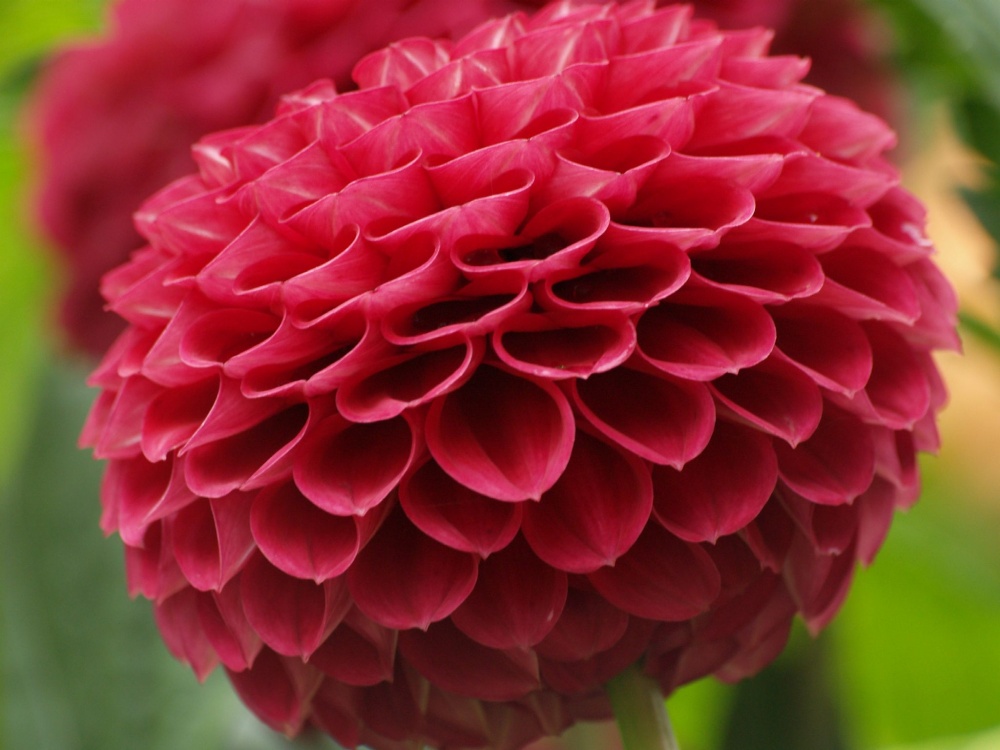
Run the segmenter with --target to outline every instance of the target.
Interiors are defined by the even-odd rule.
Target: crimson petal
[[[648,469],[640,459],[580,431],[577,436],[572,455],[565,471],[553,487],[543,495],[540,502],[527,504],[524,511],[523,532],[530,546],[541,559],[558,569],[574,573],[585,573],[613,563],[631,547],[645,526],[652,508],[652,485]]]
[[[553,627],[565,604],[567,592],[567,575],[541,562],[523,540],[518,540],[480,564],[477,583],[471,594],[451,616],[452,623],[473,640],[487,647],[501,649],[531,647],[540,641]]]
[[[447,546],[460,551],[470,552],[484,558],[506,546],[512,541],[521,525],[523,504],[499,501],[480,494],[458,483],[442,470],[436,462],[428,461],[401,482],[399,492],[400,504],[410,521],[426,535]]]
[[[242,601],[247,620],[269,647],[280,654],[307,659],[322,643],[343,618],[351,605],[347,587],[343,579],[330,580],[318,585],[311,582],[287,576],[259,555],[252,557],[242,572],[240,579]]]
[[[654,467],[655,517],[670,531],[680,538],[690,542],[716,542],[719,537],[734,533],[754,519],[769,499],[777,481],[778,468],[771,442],[767,437],[747,428],[720,422],[716,426],[712,439],[705,451],[680,471],[667,467]]]
[[[411,524],[400,511],[395,511],[361,553],[347,574],[348,585],[355,602],[362,613],[381,625],[402,630],[409,628],[425,629],[432,623],[448,617],[468,596],[476,583],[478,560],[475,556],[446,547],[426,536]]]
[[[314,430],[308,446],[304,448],[293,469],[295,483],[303,494],[318,507],[331,514],[343,516],[355,515],[362,516],[383,501],[389,494],[412,462],[416,448],[412,429],[404,418],[398,417],[391,420],[369,424],[350,424],[337,416],[322,423]]]
[[[609,372],[596,374],[584,381],[576,381],[573,385],[576,405],[591,424],[612,441],[650,461],[679,468],[700,453],[709,442],[715,419],[714,403],[705,385],[662,376],[657,376],[621,367]]]
[[[449,621],[445,620],[436,624],[425,632],[410,630],[400,633],[399,647],[402,654],[417,670],[438,687],[466,696],[492,701],[516,700],[540,687],[537,658],[530,649],[499,649],[485,647],[468,638]],[[469,670],[468,664],[476,664],[476,670]]]
[[[671,622],[692,618],[707,610],[721,590],[720,574],[710,556],[701,548],[679,540],[656,522],[647,526],[635,545],[611,567],[602,568],[587,576],[594,586],[608,601],[629,613],[645,618]]]
[[[481,494],[501,500],[517,501],[538,498],[555,483],[568,463],[574,436],[574,420],[568,403],[560,391],[550,384],[517,377],[492,367],[481,367],[463,387],[432,403],[425,428],[428,448],[440,466],[456,481]]]

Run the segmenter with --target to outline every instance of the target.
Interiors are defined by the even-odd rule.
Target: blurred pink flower
[[[131,592],[151,598],[167,645],[202,677],[221,662],[244,701],[270,726],[292,734],[312,724],[347,745],[400,748],[410,739],[434,746],[512,748],[610,710],[601,685],[637,660],[665,691],[709,674],[733,681],[754,673],[779,654],[797,612],[815,632],[830,620],[846,595],[856,562],[873,560],[896,510],[917,499],[916,452],[936,449],[935,415],[945,397],[930,351],[956,346],[954,294],[931,260],[922,210],[882,155],[895,139],[882,121],[799,81],[808,67],[797,57],[768,57],[766,31],[720,32],[683,6],[558,4],[488,23],[455,43],[410,38],[364,58],[354,70],[360,90],[340,95],[325,81],[286,98],[272,122],[208,136],[194,151],[200,170],[158,193],[137,215],[148,245],[104,281],[109,307],[129,324],[91,379],[101,390],[81,440],[109,462],[102,492],[104,530],[121,534]]]

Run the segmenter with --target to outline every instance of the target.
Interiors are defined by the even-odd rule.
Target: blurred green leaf
[[[859,572],[847,604],[834,626],[840,699],[859,748],[872,748],[984,731],[1000,723],[997,711],[1000,682],[1000,556],[993,529],[969,512],[956,511],[954,497],[963,491],[958,480],[924,471],[928,486],[923,501],[911,512],[896,518],[887,543],[871,569]]]

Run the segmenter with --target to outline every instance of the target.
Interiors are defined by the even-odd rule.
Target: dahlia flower
[[[142,245],[131,217],[145,197],[191,170],[190,144],[211,131],[268,120],[280,95],[322,78],[332,78],[341,92],[351,87],[350,70],[361,56],[403,36],[460,34],[486,19],[523,7],[542,6],[542,0],[295,0],[120,0],[115,7],[110,37],[63,51],[45,69],[31,107],[30,129],[42,162],[39,212],[44,229],[60,253],[68,280],[60,312],[60,324],[73,347],[99,358],[122,329],[120,318],[104,311],[98,280]],[[871,90],[869,55],[847,39],[847,23],[856,38],[856,0],[833,0],[818,7],[816,0],[798,2],[809,14],[804,23],[790,23],[793,0],[698,0],[695,10],[729,27],[761,25],[778,28],[778,43],[786,50],[819,57],[818,71],[843,71],[826,76],[830,83],[860,81]],[[829,34],[831,14],[846,18]],[[853,94],[849,84],[836,93]]]
[[[193,151],[199,169],[146,202],[136,223],[149,244],[103,281],[109,307],[129,324],[91,378],[100,390],[81,439],[109,463],[102,490],[103,528],[124,542],[129,590],[154,600],[157,623],[170,650],[203,677],[221,663],[244,702],[267,724],[290,735],[311,724],[345,745],[515,748],[583,719],[610,715],[603,684],[635,663],[666,692],[709,674],[732,681],[757,672],[780,652],[797,613],[814,632],[827,625],[846,595],[857,562],[872,561],[897,509],[912,504],[918,493],[917,452],[936,448],[935,416],[945,397],[931,351],[956,346],[954,295],[932,261],[922,210],[883,155],[895,138],[883,121],[802,82],[806,61],[768,55],[769,32],[722,32],[684,7],[640,1],[620,6],[558,4],[488,22],[453,43],[412,37],[363,58],[354,70],[357,90],[341,94],[326,80],[286,97],[271,122],[207,136]]]

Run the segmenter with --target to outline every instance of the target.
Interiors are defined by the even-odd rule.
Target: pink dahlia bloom
[[[917,497],[916,452],[936,448],[935,415],[945,399],[931,350],[956,346],[953,293],[931,260],[922,210],[882,155],[895,139],[883,121],[800,81],[808,65],[796,57],[769,57],[766,31],[722,32],[684,6],[560,4],[486,23],[455,43],[410,38],[364,58],[354,70],[359,90],[341,95],[326,81],[286,98],[272,122],[210,136],[194,150],[200,170],[158,193],[137,216],[148,245],[104,280],[109,306],[129,323],[91,380],[100,390],[82,439],[107,461],[101,525],[124,541],[130,590],[151,598],[167,646],[202,677],[221,662],[244,701],[270,726],[292,734],[312,724],[346,745],[515,748],[580,719],[609,715],[602,684],[635,662],[666,691],[709,674],[732,681],[754,673],[778,655],[797,612],[815,632],[829,621],[846,595],[856,563],[872,561],[895,513]]]

